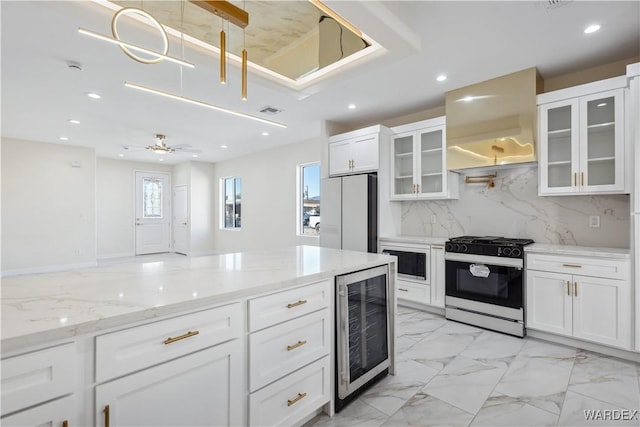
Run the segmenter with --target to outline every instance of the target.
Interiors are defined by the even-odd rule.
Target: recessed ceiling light
[[[64,136],[60,136],[59,139],[63,141],[67,141],[69,138]]]
[[[585,28],[584,31],[585,34],[589,34],[593,33],[597,31],[601,28],[601,25],[597,24],[592,24]]]
[[[226,145],[221,145],[220,148],[221,148],[225,149],[229,147]]]
[[[68,122],[74,124],[80,124],[80,121],[75,119],[69,119]]]
[[[446,80],[447,78],[448,77],[444,74],[439,74],[441,75],[438,75],[436,79],[438,82],[442,82]]]
[[[196,158],[200,156],[197,154],[192,154],[192,157],[195,158]]]
[[[265,131],[260,134],[263,136],[269,136],[269,133]]]
[[[603,107],[607,105],[607,104],[608,103],[605,102],[597,104],[597,107]]]
[[[349,103],[348,108],[352,110],[355,109],[356,109],[356,105],[354,104],[350,104]]]
[[[120,157],[124,157],[124,154],[120,153],[119,156]]]
[[[159,161],[161,161],[161,162],[165,160],[162,158],[160,158]]]
[[[90,92],[91,93],[87,93],[87,95],[89,98],[96,99],[100,99],[101,97],[102,96],[96,93]]]

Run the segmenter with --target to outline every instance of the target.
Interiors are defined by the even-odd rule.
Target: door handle
[[[136,222],[136,226],[139,226],[143,224],[139,222]]]

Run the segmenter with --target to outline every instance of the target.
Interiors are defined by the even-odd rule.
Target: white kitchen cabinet
[[[296,424],[310,416],[330,400],[330,356],[334,312],[332,308],[333,295],[330,281],[322,281],[304,286],[248,300],[249,314],[249,425],[289,425]]]
[[[441,199],[458,198],[458,174],[446,170],[446,156],[445,117],[400,126],[392,129],[394,133],[391,142],[391,169],[390,200]]]
[[[65,421],[73,423],[78,410],[75,406],[75,399],[73,395],[75,385],[76,369],[75,343],[65,344],[3,359],[2,364],[2,377],[1,400],[2,418],[0,424],[7,426],[38,425],[45,425],[60,426]]]
[[[79,425],[76,420],[77,408],[74,395],[70,395],[65,397],[43,404],[30,408],[12,415],[0,418],[0,425],[7,427],[37,427],[45,426],[58,427],[73,427]]]
[[[568,257],[538,254],[527,254],[526,288],[527,297],[526,308],[526,324],[528,329],[534,329],[626,349],[630,349],[631,329],[630,301],[631,291],[628,273],[630,269],[628,261],[623,261],[583,257]],[[614,279],[604,271],[597,269],[603,264],[613,265],[613,269],[620,272],[620,276]],[[546,264],[547,270],[535,270]]]
[[[628,192],[625,183],[625,166],[624,89],[624,79],[615,78],[563,90],[538,95],[539,113],[539,195],[569,195],[574,194],[623,193]]]
[[[99,385],[95,388],[96,400],[96,426],[102,426],[225,426],[242,424],[243,416],[243,380],[242,346],[240,340],[236,339],[115,380]]]
[[[431,292],[430,304],[437,307],[444,308],[445,306],[445,260],[444,256],[445,254],[444,245],[431,245],[430,258],[431,263],[430,270],[431,275],[430,294]]]
[[[416,283],[406,280],[398,279],[397,282],[397,294],[396,294],[400,304],[404,301],[415,302],[421,304],[431,304],[431,285],[426,283]]]
[[[379,146],[381,133],[388,134],[388,128],[378,125],[334,136],[329,138],[329,176],[335,176],[379,171]]]

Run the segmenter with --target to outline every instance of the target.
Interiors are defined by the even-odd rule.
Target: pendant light
[[[221,20],[220,44],[220,83],[224,85],[226,82],[226,34],[224,30],[224,20]]]
[[[242,61],[242,75],[241,92],[241,96],[242,100],[247,100],[247,53],[246,48],[245,41],[243,40]],[[244,39],[244,29],[243,31],[243,39]]]

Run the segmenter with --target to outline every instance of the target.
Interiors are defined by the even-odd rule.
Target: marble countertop
[[[1,344],[3,353],[34,345],[70,338],[132,323],[219,304],[308,283],[391,262],[394,258],[382,255],[308,246],[298,246],[279,250],[247,252],[199,257],[187,257],[155,262],[133,262],[61,272],[3,278],[1,289]]]
[[[388,236],[378,237],[381,242],[407,243],[415,244],[434,245],[444,245],[448,239],[444,237],[429,237],[413,236],[402,235],[398,236]]]
[[[527,253],[536,253],[560,255],[588,256],[605,258],[622,259],[630,259],[630,250],[621,248],[590,247],[554,244],[535,243],[525,246],[524,251]]]

